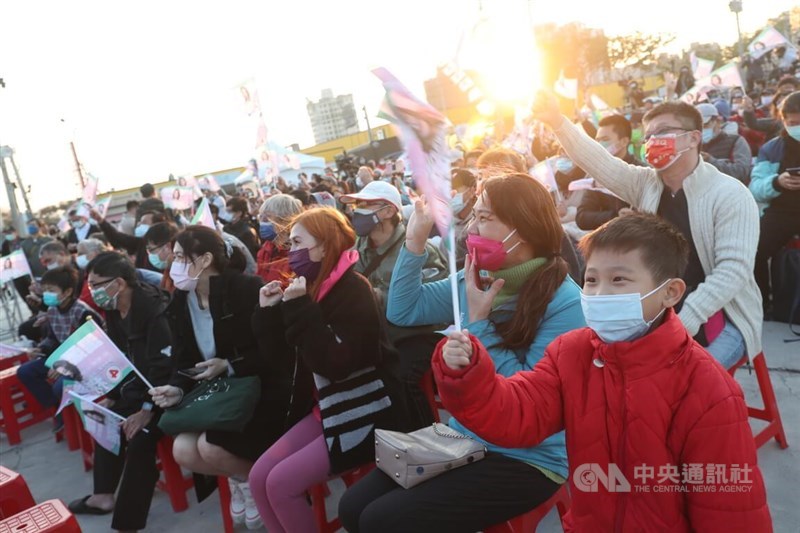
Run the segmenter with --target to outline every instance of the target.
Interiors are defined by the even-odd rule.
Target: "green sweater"
[[[493,278],[505,280],[505,284],[493,301],[492,308],[495,309],[505,303],[513,297],[518,295],[523,285],[533,274],[538,269],[548,261],[544,258],[535,258],[513,267],[496,271],[490,273]]]

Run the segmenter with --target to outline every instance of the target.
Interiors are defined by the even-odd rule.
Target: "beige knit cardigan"
[[[750,359],[761,352],[761,338],[763,315],[761,296],[753,275],[754,261],[759,238],[760,224],[758,207],[749,190],[739,181],[718,171],[715,167],[701,160],[697,167],[682,183],[687,200],[691,233],[706,279],[686,299],[679,316],[690,335],[695,335],[708,318],[721,309],[743,335]],[[582,129],[565,118],[555,133],[563,147],[574,163],[604,186],[640,211],[656,214],[664,185],[654,168],[632,166],[613,156],[587,135]]]

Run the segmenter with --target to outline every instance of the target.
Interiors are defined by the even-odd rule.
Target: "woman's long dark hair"
[[[194,259],[206,253],[211,253],[213,257],[212,264],[217,272],[221,273],[227,269],[243,272],[246,266],[246,259],[243,253],[238,247],[226,242],[220,234],[208,227],[199,225],[191,225],[178,234],[175,240],[182,247],[184,255]]]
[[[516,310],[510,320],[493,324],[501,339],[500,347],[506,349],[528,349],[535,337],[540,323],[548,305],[567,275],[568,265],[560,255],[564,233],[554,202],[548,190],[535,179],[526,174],[516,173],[490,178],[483,182],[480,194],[486,195],[492,211],[503,223],[517,230],[517,235],[534,250],[536,257],[544,257],[546,261],[523,285],[519,292]]]

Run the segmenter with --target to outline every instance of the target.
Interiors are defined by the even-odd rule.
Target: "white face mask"
[[[80,269],[84,269],[88,266],[89,262],[88,258],[85,254],[81,254],[76,257],[76,261],[77,265]]]
[[[643,336],[657,319],[663,314],[666,309],[662,309],[651,321],[644,320],[641,302],[658,291],[671,281],[671,277],[665,281],[658,287],[644,296],[634,293],[614,295],[591,295],[581,294],[581,301],[584,317],[588,327],[592,329],[605,343],[630,342]]]
[[[189,267],[193,263],[174,261],[171,266],[169,274],[176,288],[186,291],[192,291],[196,289],[200,275],[200,273],[195,277],[191,277],[189,274]]]

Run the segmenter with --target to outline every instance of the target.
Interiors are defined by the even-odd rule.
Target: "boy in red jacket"
[[[572,507],[565,521],[570,531],[764,532],[773,531],[742,390],[735,381],[687,332],[672,308],[682,299],[686,286],[680,278],[688,260],[688,244],[673,226],[655,216],[635,214],[615,219],[586,237],[580,245],[588,263],[582,300],[587,327],[557,337],[532,371],[506,378],[496,374],[490,356],[477,339],[466,332],[454,332],[438,346],[433,358],[433,369],[445,407],[475,433],[501,447],[532,447],[548,436],[565,428],[570,472]]]

